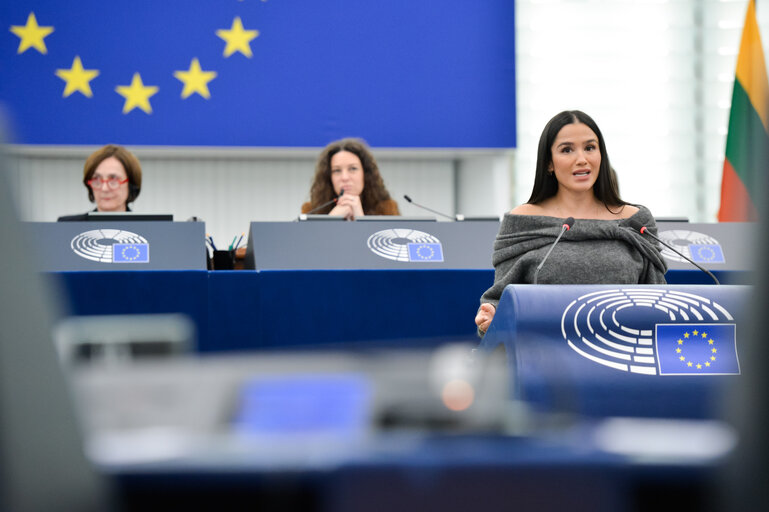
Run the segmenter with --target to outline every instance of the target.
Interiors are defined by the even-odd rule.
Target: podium
[[[740,347],[745,343],[744,312],[749,299],[750,287],[734,285],[509,285],[504,291],[494,319],[481,344],[480,350],[492,350],[501,345],[505,347],[510,372],[512,397],[542,412],[572,413],[598,417],[613,416],[666,417],[698,419],[717,417],[720,396],[740,373],[739,360]]]
[[[40,271],[74,271],[206,270],[205,224],[197,222],[88,221],[84,222],[23,222],[23,230],[35,249]]]

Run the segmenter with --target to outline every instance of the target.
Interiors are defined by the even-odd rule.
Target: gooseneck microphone
[[[420,208],[433,213],[449,219],[452,220],[456,220],[456,218],[440,212],[419,204],[413,201],[408,195],[404,195],[403,197],[410,203]]]
[[[647,235],[676,253],[692,264],[700,270],[708,274],[718,286],[720,283],[715,275],[695,262],[691,259],[649,231],[646,226],[634,219],[628,221],[626,225],[639,232],[643,235]]]
[[[537,267],[534,275],[533,284],[537,284],[537,280],[539,272],[550,255],[554,248],[561,238],[564,233],[572,227],[575,221],[574,217],[568,217],[564,222],[561,228],[560,232],[548,251],[545,256]]]
[[[309,215],[321,210],[326,207],[332,204],[337,202],[339,198],[343,196],[344,192],[344,188],[340,192],[339,196],[327,202],[320,205],[305,213],[304,215]]]

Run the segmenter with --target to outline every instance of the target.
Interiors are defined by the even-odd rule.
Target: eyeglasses
[[[101,189],[106,182],[108,188],[113,190],[119,188],[123,184],[128,182],[130,180],[128,178],[121,180],[116,177],[111,177],[105,180],[100,177],[97,177],[86,182],[93,189]]]

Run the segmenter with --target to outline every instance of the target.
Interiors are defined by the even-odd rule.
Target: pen
[[[212,247],[215,252],[217,249],[214,243],[213,238],[209,235],[207,235],[207,239],[210,244]]]
[[[234,247],[234,245],[237,239],[237,234],[233,239],[229,247],[229,251],[232,251]]]
[[[243,238],[245,233],[242,233],[235,246],[236,251],[240,244]]]

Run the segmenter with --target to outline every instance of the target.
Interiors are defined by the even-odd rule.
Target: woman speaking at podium
[[[129,151],[122,146],[114,145],[106,145],[90,155],[84,164],[83,182],[88,192],[88,199],[97,206],[91,211],[105,212],[123,212],[130,211],[129,204],[137,198],[141,190],[142,172],[139,160]],[[58,217],[58,221],[78,221],[87,219],[87,213],[82,214]]]
[[[577,110],[561,112],[549,121],[542,132],[539,143],[534,186],[528,202],[515,208],[504,216],[494,246],[492,259],[495,269],[494,283],[483,295],[475,320],[480,335],[484,335],[493,318],[504,287],[509,284],[665,284],[666,264],[655,241],[646,238],[637,230],[630,228],[627,224],[643,225],[656,235],[656,224],[649,210],[642,206],[628,203],[620,197],[616,175],[610,163],[603,137],[593,118]],[[574,223],[567,229],[565,218]]]
[[[322,151],[316,164],[316,169],[310,193],[310,201],[302,205],[301,213],[324,214],[342,216],[348,221],[366,215],[400,215],[397,203],[392,199],[384,184],[375,159],[364,141],[360,139],[346,138],[331,143]]]

